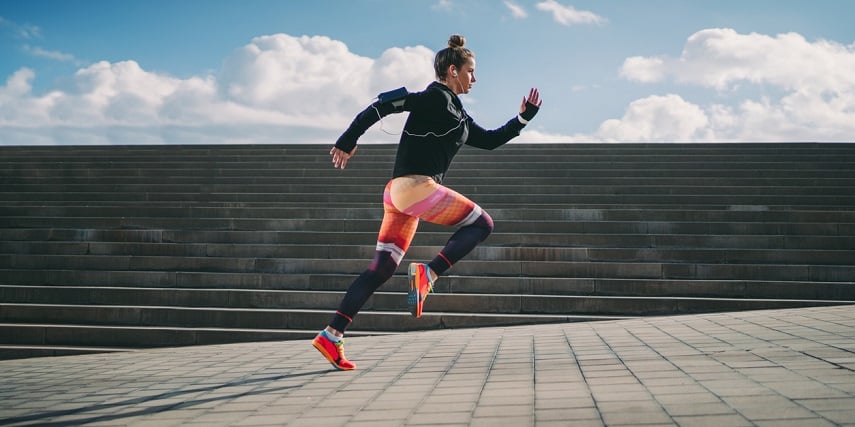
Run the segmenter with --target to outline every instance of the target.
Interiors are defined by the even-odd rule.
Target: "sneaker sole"
[[[345,368],[340,366],[335,363],[335,359],[329,354],[323,346],[314,341],[312,343],[313,347],[317,349],[328,361],[335,369],[343,371],[351,370],[355,368]]]
[[[420,297],[419,289],[417,285],[418,273],[418,268],[417,264],[411,264],[408,269],[408,277],[410,288],[408,294],[408,303],[410,312],[414,317],[418,318],[422,316],[423,301]]]

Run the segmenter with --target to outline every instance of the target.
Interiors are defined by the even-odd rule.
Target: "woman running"
[[[405,88],[380,94],[377,101],[358,114],[330,151],[334,167],[343,169],[355,153],[358,138],[370,127],[386,115],[406,111],[410,113],[401,135],[392,176],[384,191],[384,213],[373,262],[349,287],[329,325],[316,336],[312,344],[338,370],[352,370],[356,365],[346,359],[343,350],[343,336],[348,326],[369,297],[393,275],[409,247],[420,219],[458,228],[435,258],[428,263],[410,263],[408,270],[409,289],[408,302],[412,316],[421,317],[424,301],[437,279],[485,239],[493,231],[493,221],[486,211],[464,196],[440,184],[453,158],[463,144],[492,150],[515,138],[538,111],[541,104],[538,90],[534,88],[523,98],[518,115],[497,129],[487,130],[476,124],[464,109],[458,95],[469,93],[475,80],[475,55],[465,47],[465,37],[452,34],[447,47],[436,54],[434,64],[437,81],[433,82],[422,92],[408,93]]]

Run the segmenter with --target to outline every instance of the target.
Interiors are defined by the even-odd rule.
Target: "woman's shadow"
[[[28,415],[0,419],[0,425],[5,425],[32,422],[31,424],[19,424],[23,426],[31,425],[50,426],[70,425],[69,421],[44,422],[39,420],[45,420],[72,415],[79,415],[102,410],[174,398],[185,394],[205,392],[234,387],[260,383],[267,383],[306,376],[311,376],[329,372],[329,370],[316,371],[260,378],[254,378],[205,387],[167,392],[155,395],[129,399],[124,401],[91,405],[79,408],[35,413]],[[178,402],[152,406],[135,411],[104,415],[93,415],[88,418],[75,417],[71,424],[82,424],[109,421],[124,418],[155,414],[221,400],[229,400],[241,397],[281,391],[301,387],[301,384],[249,391],[227,395],[219,395],[215,397]]]

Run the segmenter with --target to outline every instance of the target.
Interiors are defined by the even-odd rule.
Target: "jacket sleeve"
[[[469,128],[469,137],[467,138],[466,145],[484,149],[492,150],[506,143],[518,135],[525,126],[516,116],[502,126],[493,130],[489,130],[485,129],[470,119]]]
[[[350,154],[357,145],[357,140],[373,125],[383,117],[396,112],[396,107],[390,103],[384,103],[376,101],[357,115],[349,126],[341,136],[336,140],[335,147]]]

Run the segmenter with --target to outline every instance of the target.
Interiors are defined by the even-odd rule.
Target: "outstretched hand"
[[[329,153],[332,157],[332,162],[335,168],[345,169],[345,167],[348,161],[355,153],[358,147],[354,147],[354,149],[349,153],[335,147],[333,147]]]
[[[520,109],[520,114],[524,113],[526,109],[526,103],[528,102],[539,108],[541,105],[542,101],[539,97],[539,92],[537,88],[531,88],[528,97],[524,97],[521,104]]]

